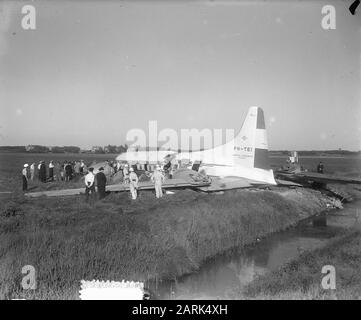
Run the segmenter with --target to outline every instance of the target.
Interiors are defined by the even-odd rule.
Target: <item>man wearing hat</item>
[[[161,171],[160,172],[160,167],[161,166],[157,165],[155,170],[151,178],[151,179],[154,183],[155,187],[156,197],[159,198],[163,196],[162,189],[162,183],[164,182],[165,178]]]
[[[23,187],[22,188],[23,191],[26,191],[28,186],[28,179],[27,174],[28,174],[27,172],[28,164],[24,164],[24,166],[22,172]]]
[[[104,171],[104,168],[100,166],[99,171],[95,176],[97,186],[98,196],[99,194],[99,199],[103,199],[106,195],[106,177],[103,171]]]
[[[95,183],[95,177],[93,173],[94,168],[93,170],[92,166],[89,170],[88,174],[85,176],[85,180],[84,180],[86,187],[85,192],[87,201],[89,197],[89,193],[91,193],[93,195],[94,192],[95,194],[95,186],[94,181]]]
[[[130,169],[129,179],[130,187],[131,196],[134,201],[137,197],[138,182],[139,180],[137,175],[134,171],[134,169],[132,166]]]

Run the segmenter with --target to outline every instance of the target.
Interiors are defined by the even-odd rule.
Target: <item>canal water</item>
[[[241,288],[250,282],[257,276],[277,269],[285,263],[297,257],[305,250],[313,250],[323,246],[334,237],[343,233],[345,229],[355,225],[357,214],[361,220],[361,201],[356,201],[345,205],[343,210],[334,209],[324,213],[321,217],[313,218],[300,222],[297,226],[276,234],[271,235],[255,244],[242,249],[234,249],[206,261],[197,272],[179,278],[173,281],[153,281],[147,284],[151,292],[152,299],[224,299],[231,298],[230,293],[235,289]]]

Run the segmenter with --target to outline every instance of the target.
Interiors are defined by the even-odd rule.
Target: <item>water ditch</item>
[[[328,210],[317,216],[302,221],[296,226],[284,231],[269,236],[252,245],[241,248],[235,248],[231,250],[206,261],[197,272],[169,281],[150,281],[145,285],[150,289],[152,299],[225,299],[230,298],[230,294],[234,289],[241,288],[251,282],[255,277],[277,269],[285,263],[296,258],[305,250],[312,250],[322,247],[333,238],[344,233],[346,229],[354,225],[358,211],[361,206],[361,200],[347,203],[342,210],[334,209]]]

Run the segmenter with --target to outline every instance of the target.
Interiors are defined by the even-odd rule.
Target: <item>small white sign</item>
[[[143,300],[144,290],[144,285],[142,282],[124,281],[119,282],[115,281],[103,281],[95,280],[89,281],[81,280],[81,288],[79,294],[81,300]]]

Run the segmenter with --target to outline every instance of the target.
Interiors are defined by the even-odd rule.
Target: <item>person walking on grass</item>
[[[23,184],[22,185],[22,189],[23,191],[27,191],[28,185],[28,171],[27,173],[28,164],[24,164],[24,166],[22,172],[22,180]]]
[[[161,171],[160,172],[160,167],[161,166],[157,165],[156,169],[153,174],[151,178],[152,182],[154,182],[156,195],[157,198],[161,198],[163,195],[162,189],[162,185],[165,179],[165,178]]]
[[[104,198],[106,195],[106,177],[103,171],[104,171],[104,168],[100,166],[99,171],[95,176],[95,178],[97,186],[98,195],[100,200]]]
[[[91,194],[93,198],[93,194],[95,193],[95,177],[93,173],[94,168],[93,170],[92,166],[90,169],[89,167],[89,171],[85,178],[84,182],[85,180],[86,190],[85,188],[86,200],[90,199],[89,198],[89,194]]]
[[[129,176],[130,190],[133,201],[134,200],[137,198],[138,180],[139,181],[137,174],[135,173],[133,168],[131,166]]]

